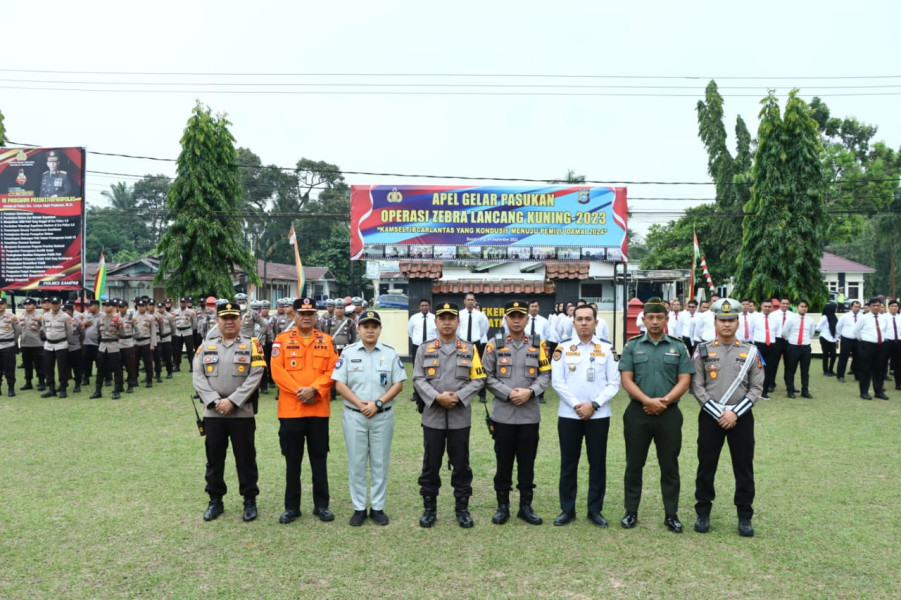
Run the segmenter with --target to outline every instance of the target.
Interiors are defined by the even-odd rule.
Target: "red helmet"
[[[345,306],[347,306],[351,305],[352,301],[352,299],[350,296],[346,296],[344,300],[345,302]]]
[[[206,306],[215,306],[217,301],[216,297],[210,296],[208,296],[205,301]]]

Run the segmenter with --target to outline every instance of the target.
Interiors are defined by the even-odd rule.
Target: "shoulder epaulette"
[[[683,345],[684,347],[684,341],[680,338],[675,336],[669,335],[667,335],[667,338],[671,340],[675,341]]]
[[[629,338],[628,342],[629,341],[635,340],[641,338],[644,334],[642,333],[640,333],[630,338]]]

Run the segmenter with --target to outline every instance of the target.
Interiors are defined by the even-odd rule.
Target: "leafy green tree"
[[[234,291],[232,280],[237,274],[237,269],[242,269],[253,283],[260,284],[255,257],[243,246],[238,206],[242,196],[234,139],[228,128],[230,124],[224,115],[213,115],[211,110],[197,102],[181,140],[182,150],[177,161],[177,175],[168,192],[167,205],[173,220],[157,247],[160,258],[160,269],[155,278],[155,283],[164,284],[168,293],[200,296],[207,294],[230,297]]]
[[[806,103],[798,97],[798,89],[789,93],[783,115],[773,91],[763,100],[758,133],[758,143],[752,175],[754,181],[749,202],[745,206],[746,215],[742,224],[743,235],[736,279],[737,294],[757,298],[774,297],[807,298],[815,310],[823,306],[827,298],[827,291],[820,272],[822,244],[827,227],[825,195],[826,189],[818,124]]]
[[[147,248],[141,251],[148,252],[155,249],[168,225],[169,219],[169,214],[167,206],[167,197],[170,186],[170,178],[162,174],[152,175],[148,174],[134,184],[133,188],[134,204],[139,217],[145,225],[147,230],[147,237],[139,243],[139,248]]]
[[[135,220],[123,220],[123,215],[118,209],[107,207],[96,207],[92,206],[87,208],[86,219],[86,235],[85,239],[86,259],[89,263],[98,261],[101,250],[105,251],[111,262],[120,262],[119,260],[113,261],[112,257],[122,252],[136,255],[140,254],[136,246],[136,240],[140,239],[141,234],[146,236],[146,230],[142,233],[134,228]]]
[[[100,194],[109,200],[111,207],[124,213],[135,213],[135,203],[133,189],[125,182],[119,182],[110,185],[110,190],[104,190]]]

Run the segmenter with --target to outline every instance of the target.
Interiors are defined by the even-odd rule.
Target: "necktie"
[[[535,319],[536,318],[532,317],[531,322],[531,329],[530,338],[534,339],[535,335]]]
[[[898,341],[898,333],[897,322],[895,317],[894,316],[892,320],[893,324],[894,332],[894,337],[895,341]]]
[[[472,342],[472,312],[471,308],[468,312],[467,338],[467,342]]]
[[[873,314],[875,321],[877,336],[877,343],[882,345],[883,341],[881,330],[879,323],[878,316],[875,312]]]
[[[769,321],[768,316],[764,316],[765,322],[765,332],[766,336],[765,339],[765,343],[768,347],[771,343],[770,330],[769,325]]]
[[[854,317],[854,321],[856,324],[857,320],[857,316],[859,315],[855,314],[853,315]]]
[[[783,311],[782,320],[782,324],[784,329],[787,313],[787,311]]]
[[[803,341],[804,327],[804,317],[802,314],[799,330],[797,345],[802,345]]]
[[[745,339],[750,339],[749,330],[748,318],[746,314],[744,316],[744,335]]]
[[[424,344],[427,340],[427,314],[423,314],[423,324],[422,341]]]

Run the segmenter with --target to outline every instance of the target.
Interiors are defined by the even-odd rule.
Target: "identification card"
[[[388,372],[381,372],[379,373],[380,377],[380,385],[383,386],[387,385],[388,376]]]
[[[595,380],[595,371],[594,367],[589,367],[586,371],[586,380],[589,382],[594,382]]]

